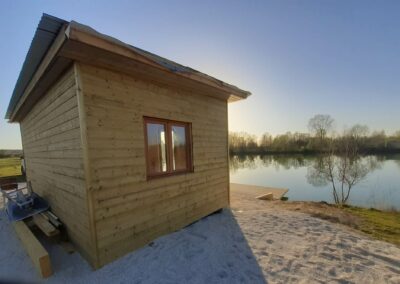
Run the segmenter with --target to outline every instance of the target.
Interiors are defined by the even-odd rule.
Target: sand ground
[[[249,191],[233,191],[231,195],[231,208],[203,219],[177,232],[157,239],[153,243],[95,271],[76,253],[69,255],[58,245],[46,243],[52,260],[54,275],[45,282],[51,283],[245,283],[400,283],[400,248],[384,242],[373,240],[347,227],[321,220],[299,212],[286,210],[276,203],[254,199],[258,193]],[[43,282],[38,276],[15,234],[5,215],[0,213],[0,282],[14,281],[35,282]]]
[[[231,209],[242,230],[247,241],[260,266],[267,281],[277,283],[400,283],[400,248],[391,244],[371,239],[367,236],[345,226],[318,219],[303,213],[285,210],[280,204],[266,201],[255,200],[253,192],[232,192]]]

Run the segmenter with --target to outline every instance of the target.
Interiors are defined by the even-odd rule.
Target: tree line
[[[269,133],[265,133],[258,137],[245,132],[230,132],[229,137],[229,145],[231,154],[257,154],[280,153],[321,153],[328,152],[332,147],[332,145],[338,145],[342,144],[346,141],[351,141],[357,145],[357,148],[360,153],[379,153],[400,152],[400,130],[391,135],[387,135],[384,131],[370,131],[367,125],[357,124],[345,130],[339,134],[334,132],[334,119],[328,115],[322,115],[318,114],[310,119],[308,125],[309,133],[289,132],[284,134],[273,136]]]

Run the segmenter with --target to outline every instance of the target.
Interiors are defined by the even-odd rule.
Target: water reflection
[[[368,157],[355,156],[351,157],[347,156],[340,156],[327,155],[323,156],[318,156],[311,165],[308,166],[307,171],[307,180],[309,184],[318,187],[325,186],[329,184],[332,190],[332,194],[334,202],[339,205],[347,204],[349,198],[353,187],[365,179],[367,175],[377,169],[382,167],[383,160],[378,158],[377,156],[366,156]]]
[[[332,186],[329,180],[325,176],[321,175],[321,170],[324,166],[324,157],[313,155],[233,155],[230,159],[231,182],[250,184],[275,187],[289,188],[288,196],[290,200],[305,200],[335,202],[332,191]],[[361,178],[359,183],[352,190],[349,199],[350,204],[369,207],[386,208],[395,208],[400,209],[400,154],[395,155],[383,155],[365,156],[354,162],[356,171]],[[339,163],[339,157],[336,157],[337,161]],[[344,197],[346,199],[346,191]]]
[[[236,172],[237,170],[246,168],[250,169],[254,169],[261,166],[268,167],[273,167],[277,170],[282,169],[280,168],[287,170],[292,169],[296,169],[310,165],[313,161],[314,157],[313,156],[299,155],[240,155],[235,155],[230,157],[230,166],[231,172]]]

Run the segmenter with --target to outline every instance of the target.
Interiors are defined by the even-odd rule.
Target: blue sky
[[[389,134],[400,128],[400,1],[242,1],[40,1],[0,1],[0,56],[1,60],[0,79],[0,116],[3,118],[14,86],[37,25],[43,12],[68,20],[74,20],[92,26],[96,30],[196,69],[252,92],[252,96],[247,100],[229,105],[229,126],[231,131],[245,131],[258,135],[264,132],[276,134],[292,131],[306,132],[308,119],[319,112],[329,114],[336,119],[337,130],[355,123],[367,124],[373,130],[385,129]],[[9,124],[1,118],[0,125],[0,149],[21,148],[18,124]]]

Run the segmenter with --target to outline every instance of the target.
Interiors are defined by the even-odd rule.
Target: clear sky
[[[345,0],[327,1],[213,1],[209,0],[193,1],[42,1],[2,0],[0,4],[0,60],[0,117],[4,117],[7,106],[35,30],[43,12],[68,20],[75,20],[121,40],[191,67],[254,93],[248,100],[229,105],[229,126],[231,131],[245,131],[258,135],[264,132],[276,134],[292,131],[306,132],[308,119],[318,113],[329,114],[335,118],[338,128],[357,123],[367,124],[371,129],[383,129],[390,133],[400,129],[400,1],[349,1]],[[9,124],[2,118],[0,124],[0,149],[21,148],[19,128],[17,124]]]

